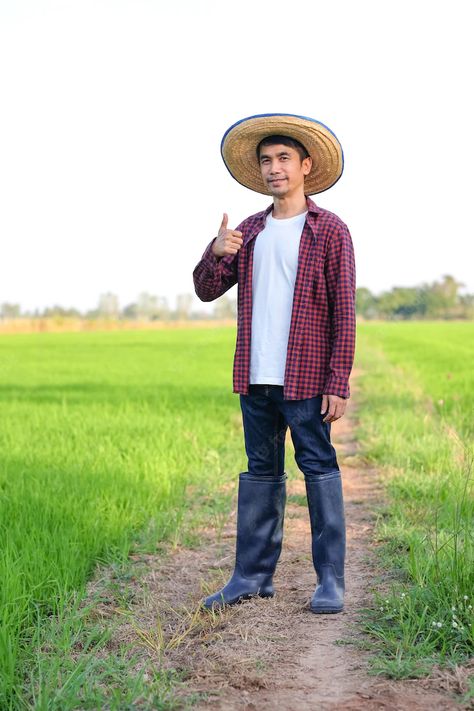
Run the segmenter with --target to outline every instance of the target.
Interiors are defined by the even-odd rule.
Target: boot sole
[[[312,612],[316,614],[334,614],[342,612],[344,608],[314,608],[310,606],[311,613]]]
[[[210,605],[206,605],[203,601],[202,606],[206,609],[219,608],[221,609],[227,606],[231,606],[236,605],[247,600],[259,597],[264,598],[273,598],[275,593],[271,594],[263,594],[253,593],[251,594],[246,594],[241,596],[235,600],[226,601],[218,600],[213,601]]]

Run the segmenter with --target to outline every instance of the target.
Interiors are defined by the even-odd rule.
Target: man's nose
[[[270,171],[271,174],[279,173],[280,172],[279,170],[280,166],[278,161],[277,160],[273,160],[275,161],[272,161]]]

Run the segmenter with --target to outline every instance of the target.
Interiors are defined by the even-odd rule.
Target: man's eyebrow
[[[287,151],[285,150],[275,154],[279,157],[285,155],[289,156],[291,154]],[[260,160],[264,158],[268,158],[270,157],[268,154],[262,153],[260,155]]]

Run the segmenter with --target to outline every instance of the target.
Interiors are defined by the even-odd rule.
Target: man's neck
[[[302,195],[292,196],[288,196],[280,198],[274,196],[274,201],[272,215],[275,219],[283,219],[292,217],[307,211],[307,205],[306,198],[303,193]]]

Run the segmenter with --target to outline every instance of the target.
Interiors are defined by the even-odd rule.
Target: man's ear
[[[312,166],[312,159],[309,155],[308,157],[304,158],[302,162],[303,169],[304,175],[308,175],[310,173]]]

